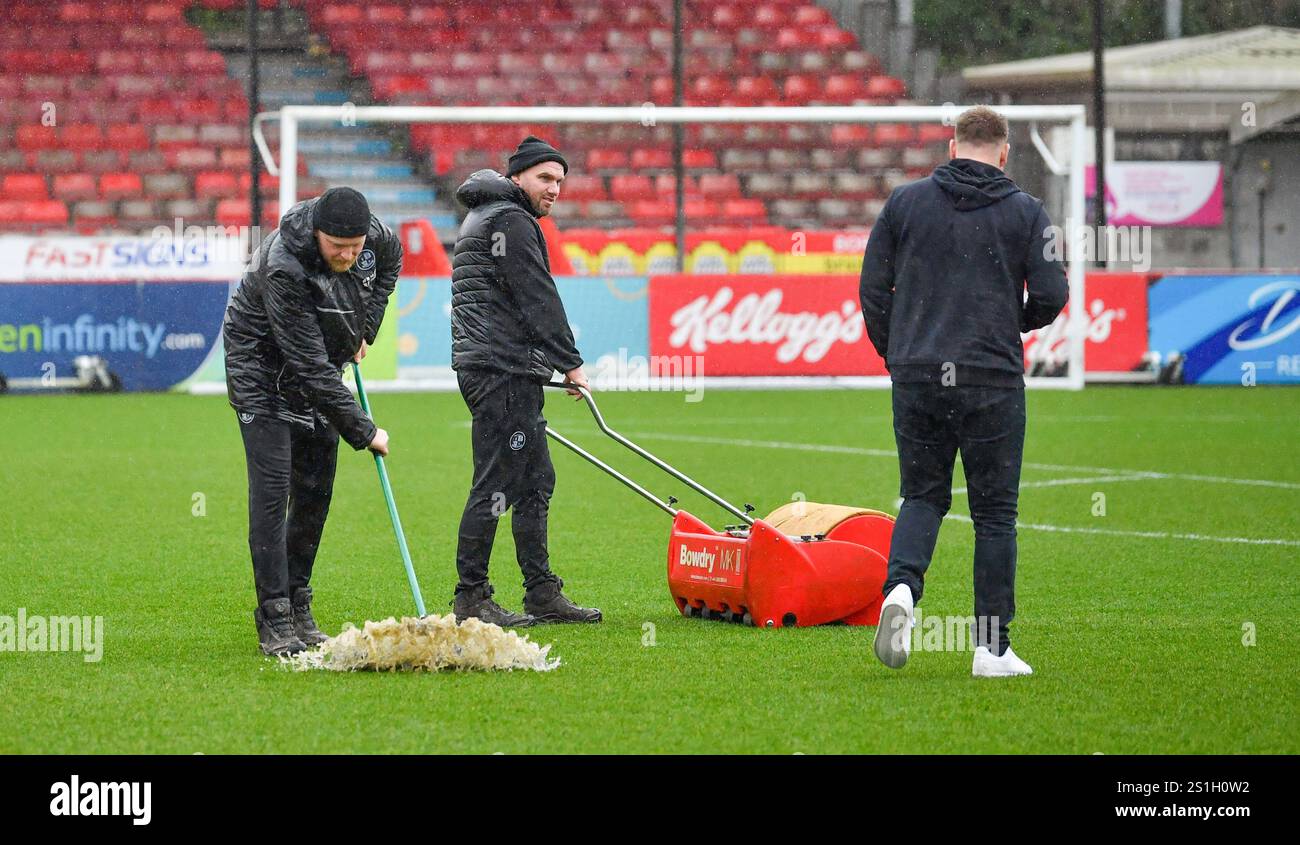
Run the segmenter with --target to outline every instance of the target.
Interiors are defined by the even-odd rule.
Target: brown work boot
[[[525,611],[533,616],[540,623],[558,622],[587,623],[598,623],[603,619],[600,609],[582,607],[575,604],[562,594],[563,580],[557,579],[552,581],[546,581],[527,590],[524,600]]]

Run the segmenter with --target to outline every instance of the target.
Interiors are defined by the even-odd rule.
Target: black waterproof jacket
[[[954,377],[948,384],[1023,387],[1024,366],[1021,333],[1050,324],[1067,303],[1068,286],[1050,220],[1039,200],[1024,192],[997,167],[960,157],[938,167],[929,177],[894,189],[870,233],[860,280],[860,298],[869,338],[886,363],[894,382],[943,382],[945,374]]]
[[[481,170],[471,175],[459,188],[455,197],[470,210],[463,222],[454,247],[452,285],[452,364],[454,369],[487,369],[548,380],[554,370],[565,373],[583,364],[552,276],[544,237],[526,193],[511,181],[493,170]]]
[[[373,438],[376,429],[341,380],[341,370],[359,349],[362,340],[373,344],[401,269],[403,254],[399,237],[372,214],[365,246],[351,269],[343,274],[331,271],[319,253],[311,220],[316,198],[295,204],[258,250],[227,308],[223,328],[227,385],[230,404],[241,413],[271,416],[294,424],[313,425],[313,411],[326,419],[355,450],[365,448]]]

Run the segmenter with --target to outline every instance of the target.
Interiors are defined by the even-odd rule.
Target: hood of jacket
[[[1001,169],[985,163],[969,159],[956,158],[936,168],[932,175],[937,184],[941,187],[959,211],[970,211],[990,205],[1020,191],[1019,187]]]
[[[471,174],[456,192],[456,198],[461,204],[470,209],[498,201],[510,201],[519,205],[530,213],[534,218],[538,216],[524,191],[510,179],[491,169],[484,169]]]
[[[281,219],[278,229],[283,245],[299,262],[304,268],[319,269],[325,265],[316,242],[314,227],[312,223],[312,211],[319,197],[296,203]]]

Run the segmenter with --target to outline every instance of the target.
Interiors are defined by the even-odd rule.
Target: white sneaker
[[[986,646],[978,646],[975,651],[973,659],[972,673],[973,677],[1008,677],[1020,675],[1030,675],[1034,672],[1031,667],[1016,655],[1010,647],[1000,656],[994,656]]]
[[[890,668],[901,668],[906,662],[909,656],[911,635],[913,624],[914,603],[910,588],[905,584],[897,584],[884,599],[874,641],[875,654],[882,663]]]

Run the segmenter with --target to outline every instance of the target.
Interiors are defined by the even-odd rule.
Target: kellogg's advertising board
[[[858,300],[857,276],[808,276],[664,275],[650,279],[650,355],[655,356],[702,356],[705,376],[886,375],[884,365],[867,338]]]

